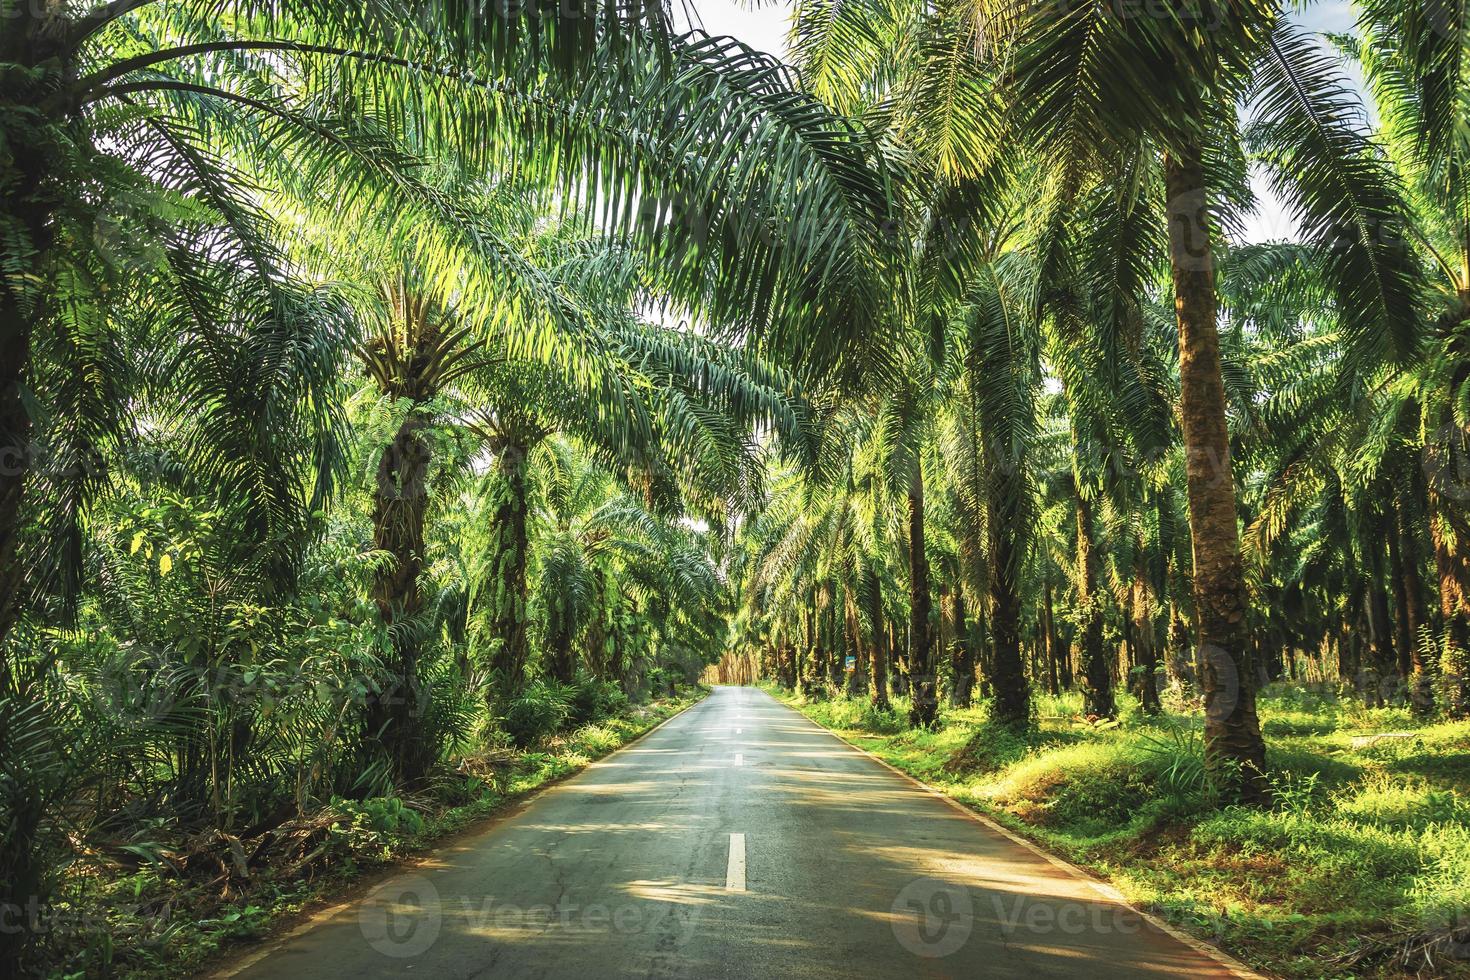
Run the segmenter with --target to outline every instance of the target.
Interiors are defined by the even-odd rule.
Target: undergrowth
[[[1081,722],[1078,695],[1037,698],[1037,727],[1021,734],[989,724],[984,709],[946,710],[938,732],[906,730],[901,698],[887,714],[850,700],[805,703],[781,690],[771,692],[888,762],[1112,880],[1130,899],[1217,943],[1256,965],[1290,978],[1470,976],[1470,721],[1419,723],[1403,708],[1369,709],[1329,692],[1276,684],[1259,698],[1274,801],[1269,809],[1221,808],[1204,767],[1201,716],[1176,703],[1174,714],[1148,718],[1128,699],[1118,723],[1099,725]],[[1413,733],[1414,737],[1366,744],[1365,734]]]
[[[191,840],[160,842],[135,850],[129,863],[113,857],[110,875],[73,876],[61,899],[43,912],[54,977],[99,976],[138,978],[186,975],[233,945],[262,937],[279,923],[338,892],[362,874],[420,852],[447,835],[467,829],[520,796],[574,772],[623,745],[692,704],[703,691],[630,709],[623,699],[604,697],[600,706],[568,700],[574,713],[598,718],[570,731],[540,735],[528,749],[494,745],[463,755],[419,794],[354,800],[335,798],[254,838],[211,832]]]

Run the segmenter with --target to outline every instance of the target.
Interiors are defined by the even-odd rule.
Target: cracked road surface
[[[711,696],[638,742],[537,796],[525,807],[385,883],[247,955],[215,976],[301,979],[412,976],[449,980],[476,978],[840,978],[1231,977],[1230,967],[1158,929],[1093,885],[897,776],[754,688],[717,688]]]

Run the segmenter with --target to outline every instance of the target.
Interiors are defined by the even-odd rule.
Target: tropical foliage
[[[1269,0],[1167,3],[1124,15],[1113,5],[1021,0],[796,0],[789,68],[732,40],[684,30],[664,3],[471,5],[466,3],[0,2],[0,910],[71,905],[93,878],[200,876],[198,855],[309,839],[324,812],[407,826],[429,802],[475,792],[485,767],[711,677],[767,680],[813,701],[849,699],[878,727],[932,734],[957,716],[1025,745],[1050,705],[1103,732],[1129,710],[1199,728],[1199,779],[1213,803],[1270,806],[1278,783],[1256,708],[1256,690],[1273,681],[1322,683],[1377,710],[1403,708],[1423,720],[1470,715],[1470,354],[1467,19],[1435,0],[1365,0],[1351,36],[1316,38]],[[54,931],[2,929],[0,972],[110,969]],[[1262,181],[1296,219],[1294,241],[1246,242],[1241,232]]]

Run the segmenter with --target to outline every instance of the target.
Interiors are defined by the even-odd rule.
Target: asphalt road
[[[414,975],[444,980],[475,978],[841,978],[1230,977],[1232,970],[1159,930],[1084,880],[914,786],[754,688],[718,688],[713,695],[634,744],[549,790],[489,829],[245,957],[217,975],[256,978],[361,978]]]

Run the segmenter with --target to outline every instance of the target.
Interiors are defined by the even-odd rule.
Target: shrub
[[[629,700],[616,683],[599,679],[582,674],[570,688],[570,724],[578,727],[621,714],[628,708]]]
[[[1400,780],[1377,776],[1350,791],[1339,794],[1335,801],[1335,812],[1348,820],[1368,826],[1423,830],[1432,824],[1470,824],[1470,804],[1452,792],[1423,786],[1406,785]]]
[[[990,784],[987,792],[994,800],[1032,823],[1085,838],[1095,838],[1126,827],[1156,795],[1158,768],[1149,754],[1127,743],[1106,744],[1086,743],[1030,756],[1010,767],[1000,779]]]
[[[952,774],[977,776],[996,772],[1036,751],[1079,742],[1085,737],[1080,732],[1046,732],[1035,730],[1017,730],[987,721],[974,727],[964,743],[952,752],[944,764],[945,771]]]
[[[1262,721],[1262,733],[1269,738],[1295,737],[1329,735],[1338,730],[1338,724],[1334,718],[1313,715],[1303,712],[1284,712],[1276,716],[1267,718]]]
[[[1411,889],[1409,896],[1417,908],[1420,920],[1427,930],[1454,928],[1461,937],[1460,942],[1470,942],[1470,855],[1470,828],[1465,822],[1447,823],[1429,825],[1418,838],[1420,851],[1424,858],[1425,867]]]
[[[677,692],[677,683],[681,678],[681,672],[676,670],[659,666],[655,666],[649,669],[646,675],[646,684],[648,692],[652,697],[675,696]]]
[[[359,825],[389,836],[421,834],[425,826],[424,818],[415,810],[405,805],[402,799],[392,796],[371,798],[356,802],[341,800],[334,801],[334,806],[350,817]]]
[[[894,735],[905,733],[908,729],[906,714],[899,708],[893,707],[885,711],[876,709],[867,700],[845,699],[827,700],[807,701],[807,712],[822,724],[832,728],[867,732],[875,734]]]
[[[504,727],[516,746],[523,748],[544,740],[563,728],[571,714],[571,688],[548,681],[539,681],[529,686],[522,694],[510,703],[504,719]]]
[[[857,723],[860,727],[867,731],[880,734],[894,734],[904,731],[907,727],[907,718],[903,713],[892,707],[886,710],[877,709],[869,702],[865,702]]]

